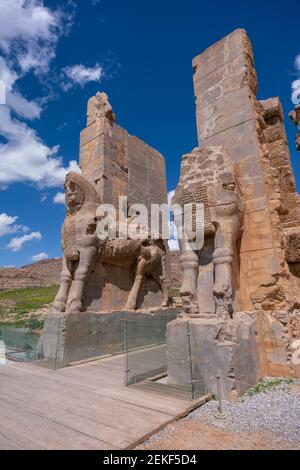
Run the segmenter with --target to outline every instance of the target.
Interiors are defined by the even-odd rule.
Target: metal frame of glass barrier
[[[91,344],[91,356],[84,361],[93,360],[125,353],[125,367],[128,378],[124,381],[128,383],[130,374],[127,355],[130,351],[137,356],[148,358],[150,348],[154,364],[152,370],[152,376],[163,376],[166,371],[166,343],[165,338],[167,323],[177,317],[178,310],[174,309],[158,310],[151,313],[147,311],[133,312],[125,311],[112,313],[109,323],[105,324],[105,328],[97,333],[95,343]],[[0,327],[5,334],[4,341],[10,358],[18,362],[30,362],[46,368],[57,369],[71,365],[66,358],[62,347],[65,324],[63,316],[52,323],[52,329],[48,330],[47,343],[43,344],[42,335],[25,328],[5,327]],[[140,370],[141,376],[138,381],[133,379],[131,383],[140,381],[149,376],[148,370],[145,374]],[[94,346],[98,342],[97,354],[93,354]],[[143,360],[139,361],[143,364]]]
[[[133,319],[124,319],[125,374],[125,385],[137,387],[144,390],[151,391],[167,395],[186,400],[193,400],[205,395],[206,392],[203,380],[192,359],[192,351],[190,327],[188,320],[185,324],[186,331],[185,334],[186,342],[179,352],[175,360],[181,361],[184,365],[184,374],[179,383],[167,375],[167,350],[166,339],[167,323],[174,318],[169,319],[163,315],[149,315],[146,317],[136,317]]]
[[[38,345],[40,336],[39,334],[29,329],[22,327],[11,327],[4,325],[6,326],[0,326],[0,339],[3,345],[4,353],[7,360],[13,362],[29,362],[40,359],[40,354],[38,349]]]
[[[45,356],[41,344],[42,332],[34,331],[28,328],[15,326],[0,326],[0,340],[3,344],[3,348],[6,361],[6,364],[15,363],[31,363],[53,369],[58,369],[58,357],[57,355],[59,339],[61,334],[62,328],[60,324],[54,334],[53,339],[56,344],[56,355],[52,358]]]

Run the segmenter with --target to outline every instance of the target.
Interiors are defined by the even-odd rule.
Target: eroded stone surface
[[[296,148],[299,152],[300,150],[300,104],[298,104],[293,111],[290,112],[289,115],[294,124],[298,127],[299,130],[298,131],[296,135]]]
[[[144,204],[150,213],[151,204],[161,204],[167,202],[164,158],[161,154],[117,125],[106,93],[98,93],[88,101],[87,126],[81,133],[80,154],[81,175],[71,173],[67,175],[65,183],[67,213],[62,232],[63,266],[59,291],[55,300],[54,307],[59,312],[103,311],[168,305],[170,301],[169,276],[169,257],[167,243],[158,235],[156,240],[150,239],[148,232],[140,240],[132,240],[126,233],[123,239],[99,238],[103,216],[99,216],[97,210],[101,204],[111,204],[115,209],[118,221],[119,197],[127,197],[128,207],[135,203]],[[126,208],[125,221],[138,226]]]
[[[181,251],[181,264],[183,272],[183,279],[181,293],[185,313],[198,314],[216,313],[218,317],[226,318],[232,314],[235,291],[232,272],[236,243],[241,236],[243,224],[243,209],[242,196],[238,182],[235,168],[221,146],[210,146],[203,148],[195,148],[191,154],[184,155],[182,161],[180,181],[175,193],[172,203],[181,205],[199,203],[204,205],[204,243],[202,249],[194,249],[191,244],[196,226],[195,214],[191,224],[193,228],[193,233],[187,233],[188,220],[184,220],[184,236],[179,240]],[[182,219],[178,218],[174,214],[178,232],[180,232]]]
[[[255,323],[255,334],[248,335],[245,345],[245,355],[253,366],[253,384],[260,375],[274,375],[297,376],[300,368],[292,361],[295,354],[295,338],[300,338],[298,309],[300,302],[300,199],[298,195],[285,132],[283,111],[279,98],[275,97],[260,101],[256,99],[257,83],[252,47],[246,32],[242,29],[238,29],[207,49],[193,60],[198,140],[198,147],[182,158],[180,179],[173,202],[188,201],[203,202],[205,206],[204,218],[205,242],[202,249],[197,252],[187,250],[185,241],[181,242],[181,263],[183,270],[183,280],[181,292],[186,318],[168,329],[168,341],[176,362],[171,366],[181,380],[182,371],[174,353],[176,341],[187,341],[178,337],[188,318],[193,325],[201,325],[195,334],[201,348],[205,346],[200,359],[206,363],[204,358],[210,357],[213,365],[219,364],[218,356],[211,357],[210,348],[216,349],[216,329],[221,321],[230,322],[228,313],[235,319],[238,311],[249,311],[248,320],[239,314],[239,325],[249,325],[249,316]],[[225,337],[230,338],[224,350],[224,362],[222,366],[226,377],[239,377],[241,361],[231,362],[236,349],[234,336],[228,335],[227,324]],[[218,211],[213,208],[214,204],[226,214],[221,246],[216,228],[219,224]],[[252,360],[251,335],[255,337],[260,359],[259,364]],[[224,208],[229,201],[225,196],[230,190],[236,209],[227,212]],[[299,105],[291,115],[292,120],[299,126],[300,116]],[[226,168],[235,187],[220,178]],[[216,256],[222,255],[221,272],[214,260]],[[202,197],[197,199],[197,188],[198,184],[206,189],[201,191]],[[205,320],[195,320],[195,315],[209,317]],[[221,182],[222,192],[217,189]]]
[[[217,383],[216,376],[220,374],[223,387],[223,397],[227,399],[234,399],[256,384],[259,378],[260,370],[256,319],[244,313],[238,313],[233,320],[225,320],[197,318],[184,318],[173,321],[168,324],[167,335],[168,365],[168,382],[180,386],[190,383],[193,379],[195,388],[197,388],[197,384],[203,381],[208,392],[217,394]],[[187,331],[191,333],[187,336]]]

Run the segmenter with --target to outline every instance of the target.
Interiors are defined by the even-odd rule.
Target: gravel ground
[[[187,417],[169,425],[159,433],[153,436],[137,448],[145,450],[149,449],[156,450],[184,449],[243,450],[300,449],[300,383],[296,380],[293,385],[285,383],[263,392],[250,396],[245,395],[235,402],[223,401],[223,408],[227,418],[223,420],[218,419],[214,416],[217,411],[218,404],[217,400],[212,400],[189,414]]]
[[[276,437],[300,446],[300,395],[292,390],[291,386],[287,385],[281,385],[272,390],[254,395],[250,396],[244,396],[235,402],[223,401],[223,409],[228,419],[221,420],[213,417],[217,410],[217,401],[213,400],[192,412],[186,419],[193,421],[204,421],[210,425],[236,432],[242,432],[253,433],[266,431]]]

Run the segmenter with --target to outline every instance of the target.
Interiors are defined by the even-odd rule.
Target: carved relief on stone
[[[289,113],[290,118],[292,121],[298,128],[299,129],[297,133],[296,134],[296,148],[299,152],[300,150],[300,104],[296,105],[295,109]]]
[[[126,239],[102,239],[97,232],[97,225],[101,219],[97,215],[97,209],[100,203],[99,197],[93,186],[83,177],[77,173],[71,172],[66,176],[65,185],[67,212],[62,232],[63,267],[62,269],[60,287],[54,303],[54,308],[58,311],[78,312],[83,310],[83,300],[87,284],[97,262],[103,263],[128,269],[128,276],[133,268],[135,272],[135,278],[125,308],[130,309],[136,309],[138,296],[144,276],[151,277],[158,285],[162,293],[162,306],[169,306],[170,299],[169,286],[167,281],[166,266],[166,249],[162,240],[140,239],[136,240]]]
[[[88,126],[97,120],[101,118],[107,118],[112,122],[116,122],[116,117],[113,112],[112,107],[109,101],[107,94],[103,92],[98,92],[95,96],[91,97],[88,102],[87,119],[87,126]]]
[[[197,148],[190,154],[183,157],[180,181],[174,196],[173,203],[185,204],[198,202],[204,204],[204,244],[202,249],[196,251],[190,248],[190,241],[185,233],[179,242],[181,251],[181,264],[183,272],[183,280],[180,293],[182,297],[184,310],[188,314],[215,314],[219,317],[227,317],[232,314],[233,308],[232,265],[236,249],[237,240],[241,235],[243,220],[243,205],[235,169],[220,146],[216,147]],[[209,295],[214,298],[214,310],[209,304]]]

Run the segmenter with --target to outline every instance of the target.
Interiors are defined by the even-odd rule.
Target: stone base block
[[[157,331],[158,341],[164,340],[167,321],[173,320],[178,315],[178,308],[171,308],[140,311],[136,312],[128,311],[119,311],[99,313],[89,312],[64,314],[50,313],[47,317],[41,342],[41,352],[46,361],[55,363],[56,368],[68,366],[70,363],[82,361],[106,355],[120,354],[127,350],[142,348],[147,342],[147,325],[157,326],[151,329]]]
[[[300,310],[296,309],[292,311],[287,310],[265,311],[259,311],[255,312],[259,334],[259,346],[261,361],[262,372],[264,376],[296,378],[300,378]]]
[[[179,386],[187,386],[192,382],[195,389],[204,385],[207,392],[217,394],[217,386],[216,375],[221,374],[223,398],[228,399],[235,399],[257,383],[260,377],[260,366],[257,336],[257,326],[256,319],[244,313],[237,313],[232,320],[219,320],[215,318],[180,318],[169,323],[167,329],[168,382]]]

